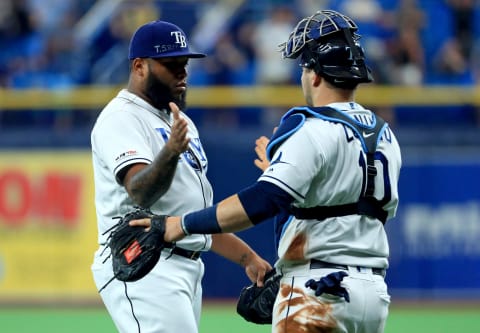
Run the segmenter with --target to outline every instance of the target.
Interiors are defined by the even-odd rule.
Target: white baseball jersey
[[[99,244],[104,244],[108,234],[102,234],[117,222],[111,218],[123,215],[132,209],[134,204],[123,185],[118,183],[117,175],[123,168],[136,163],[143,163],[150,164],[162,149],[169,137],[173,117],[165,112],[158,110],[139,97],[123,89],[105,108],[99,116],[93,129],[91,137],[95,186],[95,198],[97,213],[99,239]],[[208,164],[206,156],[200,141],[198,132],[194,124],[183,112],[181,116],[189,122],[188,136],[191,140],[189,150],[181,155],[177,167],[171,186],[167,192],[149,208],[156,214],[179,215],[211,206],[213,198],[212,188],[206,176]],[[183,248],[193,250],[209,250],[211,243],[211,236],[197,235],[191,235],[176,244]]]
[[[109,281],[113,276],[111,260],[107,258],[110,251],[104,247],[109,234],[105,232],[119,221],[111,218],[121,216],[133,209],[134,204],[123,185],[119,183],[117,176],[123,168],[136,163],[151,163],[168,141],[173,117],[165,112],[155,108],[139,97],[123,89],[104,109],[99,116],[93,129],[91,137],[95,188],[95,200],[97,213],[99,249],[95,253],[92,269],[95,282],[99,290],[107,284],[100,294],[118,330],[123,333],[140,332],[164,333],[171,332],[197,332],[201,313],[202,287],[201,283],[204,273],[204,265],[201,259],[195,260],[171,254],[169,249],[163,250],[159,261],[149,274],[137,281],[125,283],[118,280]],[[188,151],[181,155],[169,190],[149,208],[156,214],[179,215],[211,206],[213,198],[211,185],[206,177],[208,163],[196,128],[191,120],[183,112],[181,116],[188,120],[188,136],[191,140]],[[191,235],[178,242],[176,246],[189,250],[206,251],[211,247],[211,235]]]
[[[366,166],[366,155],[359,140],[354,138],[353,131],[347,126],[312,117],[308,117],[302,127],[281,144],[272,158],[271,164],[258,180],[270,182],[283,189],[295,198],[294,205],[298,207],[332,206],[356,202],[361,194],[362,184],[365,180],[361,160]],[[331,263],[381,268],[387,268],[389,252],[387,237],[382,223],[372,217],[357,215],[350,215],[341,217],[332,217],[325,220],[299,220],[293,217],[284,225],[279,243],[277,267],[288,266],[315,258]],[[391,130],[387,128],[381,138],[375,157],[375,163],[378,173],[375,179],[375,197],[380,200],[389,195],[389,201],[383,208],[390,218],[394,216],[398,203],[398,191],[397,186],[401,163],[401,157],[398,143]],[[334,103],[327,106],[346,112],[357,120],[371,125],[372,113],[356,103]]]

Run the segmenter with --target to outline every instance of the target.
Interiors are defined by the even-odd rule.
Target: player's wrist
[[[185,215],[182,215],[180,219],[180,226],[182,231],[185,236],[191,235],[190,234],[187,229],[185,225],[185,221],[184,219]]]
[[[182,228],[186,233],[191,234],[212,234],[221,233],[222,231],[219,225],[216,214],[217,209],[217,205],[215,205],[202,210],[187,214],[182,217],[183,223]]]
[[[174,147],[173,146],[168,144],[168,141],[167,143],[164,147],[164,151],[166,155],[167,156],[171,158],[177,158],[183,151],[180,150],[182,149],[178,149]]]
[[[182,231],[181,224],[181,217],[179,216],[169,216],[166,220],[166,225],[164,239],[166,242],[170,242],[170,243],[178,241],[182,239],[187,235]]]

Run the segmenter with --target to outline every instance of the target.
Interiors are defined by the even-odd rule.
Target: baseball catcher
[[[240,294],[237,304],[237,313],[241,315],[247,321],[257,324],[272,324],[272,315],[274,303],[279,290],[281,275],[277,273],[275,269],[273,269],[265,275],[263,287],[258,287],[255,282],[249,286],[243,288]]]
[[[114,276],[119,280],[128,282],[139,280],[149,273],[159,260],[161,251],[167,245],[164,241],[165,225],[165,220],[166,216],[153,214],[150,210],[142,208],[137,208],[136,210],[128,213],[123,217],[120,217],[120,220],[111,233],[108,241],[108,245],[111,250],[112,261]],[[128,225],[131,220],[143,218],[151,218],[151,227],[147,230],[143,227],[132,226]]]

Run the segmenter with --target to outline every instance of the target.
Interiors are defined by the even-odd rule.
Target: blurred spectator
[[[460,50],[464,58],[470,59],[474,42],[474,29],[475,17],[474,13],[476,0],[445,0],[451,11],[453,19],[453,31],[455,38],[459,41]]]
[[[15,0],[12,8],[17,14],[18,21],[22,24],[23,35],[16,38],[19,48],[9,47],[19,53],[9,58],[7,65],[11,78],[9,84],[16,88],[42,87],[47,88],[61,88],[70,87],[76,83],[75,60],[76,51],[72,41],[72,29],[84,12],[78,9],[83,7],[77,7],[78,1],[63,1]],[[81,4],[93,3],[93,1],[85,0]]]
[[[448,7],[451,17],[451,37],[447,38],[434,59],[434,69],[438,76],[437,80],[441,83],[454,84],[474,84],[475,80],[473,74],[474,27],[475,19],[474,13],[476,0],[444,0]]]
[[[297,68],[295,62],[289,61],[284,61],[278,51],[278,45],[285,41],[285,36],[289,36],[293,28],[294,13],[290,7],[284,5],[280,5],[272,8],[267,14],[267,18],[261,21],[254,32],[253,38],[252,42],[256,51],[256,82],[259,84],[288,84],[292,83],[293,70]]]
[[[93,60],[90,76],[90,82],[97,84],[119,84],[127,80],[129,71],[128,60],[125,54],[128,54],[128,47],[130,39],[137,27],[151,21],[161,19],[161,12],[155,1],[151,0],[138,0],[136,1],[128,1],[118,7],[110,18],[107,27],[90,45],[89,56]]]
[[[34,22],[34,18],[24,0],[3,0],[0,4],[0,38],[5,39],[20,38],[28,36],[33,32],[35,23]]]
[[[251,66],[245,53],[242,49],[238,48],[232,32],[226,31],[218,37],[218,38],[212,51],[208,55],[203,64],[205,73],[208,77],[206,84],[219,85],[251,84],[252,80],[249,76]]]
[[[64,20],[76,10],[76,4],[82,1],[76,0],[22,0],[20,1],[26,3],[32,12],[35,13],[37,22],[37,30],[43,34],[51,34],[60,32],[59,28],[65,24]]]
[[[256,74],[255,75],[257,63],[256,58],[256,46],[253,41],[256,28],[257,28],[257,23],[250,19],[242,21],[236,29],[236,41],[237,45],[242,51],[249,65],[249,73],[250,79],[248,84],[255,84]]]
[[[365,24],[370,22],[374,23],[379,21],[383,13],[383,9],[379,0],[349,0],[343,2],[341,6],[342,11],[348,16],[355,20],[356,23],[362,27],[363,32],[365,28]]]
[[[1,50],[0,57],[0,61],[2,64],[2,72],[9,78],[3,80],[2,84],[11,85],[11,78],[16,72],[21,71],[29,66],[31,62],[31,58],[37,55],[39,51],[37,34],[35,33],[36,29],[36,17],[31,11],[26,2],[22,0],[5,0],[0,3],[0,46]]]
[[[294,0],[294,4],[293,4],[298,11],[298,13],[297,13],[299,17],[305,17],[310,15],[316,11],[318,10],[325,9],[335,9],[333,5],[334,2],[335,4],[335,0]]]
[[[405,85],[418,85],[422,84],[424,80],[425,70],[424,48],[421,39],[421,31],[425,26],[425,15],[421,8],[419,8],[416,0],[401,0],[396,11],[396,36],[388,42],[389,55],[393,61],[391,83]]]

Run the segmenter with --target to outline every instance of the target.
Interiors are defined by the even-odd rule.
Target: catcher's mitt
[[[153,269],[160,257],[160,252],[167,245],[164,241],[165,225],[166,215],[154,215],[149,209],[137,208],[136,210],[128,213],[122,217],[116,227],[112,232],[108,242],[111,252],[114,277],[122,281],[135,281],[142,278]],[[149,231],[145,231],[145,227],[133,226],[129,226],[129,221],[144,218],[151,218],[151,226]]]
[[[241,315],[247,321],[258,324],[272,324],[272,315],[274,303],[279,290],[281,275],[277,273],[275,269],[273,269],[265,275],[263,287],[258,287],[255,283],[242,289],[237,304],[237,313]]]

